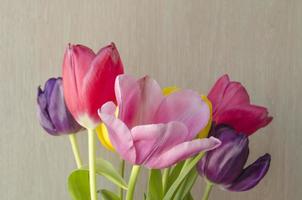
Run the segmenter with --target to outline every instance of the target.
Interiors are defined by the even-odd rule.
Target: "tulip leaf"
[[[108,190],[104,189],[101,190],[101,195],[104,200],[121,200],[119,196],[118,196],[114,193]]]
[[[147,200],[159,200],[163,198],[163,192],[162,179],[162,175],[160,170],[158,169],[150,169],[150,174],[149,178],[148,187]]]
[[[167,184],[164,192],[168,191],[170,187],[179,175],[181,171],[181,169],[182,169],[185,162],[186,161],[183,161],[175,165],[168,177]]]
[[[90,195],[89,178],[89,171],[80,169],[74,171],[69,175],[68,180],[68,190],[73,200],[85,200],[90,199]]]
[[[192,193],[189,193],[185,196],[184,200],[194,200],[192,195],[190,194]]]
[[[165,195],[163,199],[164,200],[169,200],[173,199],[174,194],[178,191],[177,190],[181,184],[182,182],[194,167],[196,167],[196,165],[199,161],[204,155],[206,153],[202,152],[200,153],[192,159],[188,159],[189,161],[185,163],[179,175],[173,183]]]
[[[198,174],[196,168],[193,168],[182,182],[178,189],[177,190],[174,196],[173,200],[185,199],[186,195],[190,192],[194,184],[195,183],[198,176]]]
[[[96,161],[96,173],[99,175],[103,176],[116,185],[126,190],[128,189],[127,183],[125,181],[122,177],[116,170],[110,162],[106,160],[101,158],[97,158]],[[82,169],[84,169],[88,170],[88,167],[86,166]]]

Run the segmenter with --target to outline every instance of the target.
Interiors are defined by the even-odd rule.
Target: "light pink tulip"
[[[190,90],[184,90],[173,93],[167,97],[163,96],[161,88],[156,81],[147,76],[137,80],[127,75],[119,75],[116,80],[115,85],[115,92],[119,111],[117,117],[115,116],[116,106],[113,102],[108,102],[99,109],[99,116],[106,126],[108,130],[111,143],[122,158],[134,164],[143,165],[149,168],[156,168],[158,169],[168,167],[178,162],[193,156],[202,151],[212,150],[220,145],[220,141],[214,137],[202,139],[196,139],[197,134],[206,126],[210,116],[210,110],[207,104],[202,100],[198,94]]]

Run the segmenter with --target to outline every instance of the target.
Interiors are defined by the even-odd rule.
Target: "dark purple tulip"
[[[269,154],[266,154],[250,165],[244,169],[249,153],[249,146],[248,148],[249,141],[247,136],[243,134],[238,133],[233,129],[226,126],[219,126],[215,127],[214,124],[211,131],[211,135],[217,138],[222,142],[221,146],[207,153],[205,157],[198,163],[197,168],[199,173],[212,183],[221,185],[224,188],[231,191],[245,191],[250,189],[257,185],[267,172],[268,171],[271,158]]]
[[[76,122],[67,108],[64,101],[63,91],[62,84],[62,78],[51,78],[45,83],[44,92],[39,86],[37,96],[37,112],[39,121],[41,125],[49,134],[57,136],[60,135],[74,133],[78,132],[82,127]]]

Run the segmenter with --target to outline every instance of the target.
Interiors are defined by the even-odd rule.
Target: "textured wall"
[[[249,91],[254,102],[267,106],[275,118],[271,126],[259,132],[251,138],[251,151],[250,162],[267,151],[273,155],[271,169],[265,179],[254,190],[244,193],[227,193],[216,188],[212,199],[252,200],[256,199],[279,200],[289,199],[298,200],[302,195],[301,184],[302,154],[302,111],[300,103],[302,96],[301,84],[302,60],[302,0],[234,0],[228,1],[210,0],[122,1],[98,0],[90,1],[34,0],[21,1],[13,0],[0,0],[0,168],[0,198],[4,200],[26,199],[31,200],[57,200],[69,199],[65,184],[68,173],[75,166],[67,137],[53,137],[46,135],[37,123],[35,105],[36,87],[52,76],[60,76],[63,53],[67,43],[82,43],[96,49],[114,40],[120,51],[127,72],[139,76],[148,74],[158,80],[162,86],[173,85],[194,89],[206,93],[217,77],[228,72],[232,78],[243,82]],[[100,147],[98,153],[117,163],[112,154]],[[86,133],[80,135],[83,154],[87,154]],[[200,179],[194,190],[195,197],[199,197],[203,184]],[[142,184],[137,187],[144,190],[145,184],[141,177]],[[140,194],[136,199],[142,199]]]

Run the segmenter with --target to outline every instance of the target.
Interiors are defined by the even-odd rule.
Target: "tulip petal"
[[[252,105],[244,105],[240,106],[240,105],[227,110],[217,117],[215,122],[218,124],[226,124],[230,126],[239,132],[241,132],[247,135],[251,135],[253,133],[257,130],[267,125],[272,121],[272,117],[268,116],[268,112],[266,108],[260,106]]]
[[[62,83],[62,79],[58,78],[55,83],[53,87],[52,91],[49,95],[48,100],[48,110],[49,116],[51,119],[52,123],[56,125],[56,131],[62,133],[72,133],[77,132],[80,128],[79,124],[76,122],[67,108],[65,104],[64,99]]]
[[[160,105],[157,112],[155,116],[155,123],[167,123],[170,121],[178,121],[184,123],[188,128],[188,140],[195,138],[198,133],[201,129],[205,128],[207,124],[210,117],[210,109],[208,105],[202,100],[198,94],[190,90],[183,90],[181,91],[177,91],[166,97],[164,99]]]
[[[262,179],[266,174],[268,170],[270,165],[271,157],[269,154],[266,154],[259,158],[253,163],[246,168],[245,168],[241,174],[230,186],[226,187],[228,190],[237,192],[250,190],[252,188],[256,186]]]
[[[50,118],[49,114],[47,110],[47,101],[46,94],[42,91],[40,87],[38,89],[37,102],[38,104],[37,109],[37,113],[39,121],[42,127],[49,133],[53,135],[55,135],[56,131],[55,127]]]
[[[224,93],[224,92],[227,87],[230,81],[229,78],[230,77],[226,74],[219,78],[211,89],[208,95],[209,100],[211,101],[214,109],[213,112],[216,112],[215,108],[217,107],[222,100]]]
[[[116,80],[115,89],[117,100],[119,107],[119,118],[122,119],[129,128],[131,128],[137,125],[153,123],[153,118],[156,111],[159,105],[163,98],[163,95],[159,86],[156,81],[147,76],[137,80],[128,75],[119,75]]]
[[[229,108],[231,108],[234,106],[243,105],[247,105],[250,103],[249,96],[245,88],[238,82],[230,82],[226,88],[225,91],[222,91],[220,92],[224,94],[220,103],[215,107],[215,111],[213,114],[214,119],[222,113]]]
[[[65,100],[70,111],[76,119],[80,116],[78,115],[83,113],[84,107],[81,100],[83,96],[81,93],[82,81],[90,64],[95,56],[94,52],[89,48],[82,45],[69,45],[65,52],[63,64],[63,85],[65,97]]]
[[[136,150],[137,154],[136,161],[137,164],[143,164],[144,162],[148,162],[147,160],[152,157],[157,157],[157,154],[159,154],[167,149],[169,149],[174,146],[185,141],[186,137],[188,131],[185,125],[179,122],[171,122],[167,124],[156,124],[137,126],[132,129],[131,132]]]
[[[222,126],[213,127],[212,132],[214,132],[213,136],[218,138],[221,142],[220,147],[212,151],[207,153],[207,154],[204,158],[206,163],[204,167],[206,176],[208,180],[214,183],[226,185],[234,181],[238,176],[241,172],[247,160],[249,154],[249,150],[248,146],[249,140],[245,135],[241,135],[232,129],[228,127]]]
[[[123,65],[120,58],[118,51],[113,43],[105,47],[100,50],[92,61],[89,68],[86,72],[82,85],[82,100],[86,110],[85,110],[88,114],[95,122],[99,122],[99,118],[97,112],[98,108],[105,103],[109,101],[115,102],[114,84],[117,76],[118,75],[123,73]]]
[[[175,146],[163,153],[157,157],[152,157],[146,164],[147,167],[160,169],[168,167],[173,165],[176,163],[186,159],[193,156],[202,151],[208,151],[216,148],[221,144],[220,140],[217,139],[213,137],[209,137],[211,138],[200,139],[196,139],[192,141],[181,143]]]
[[[112,108],[116,105],[112,102],[108,102],[103,105],[101,109],[99,109],[99,115],[104,124],[105,124],[108,131],[110,140],[116,151],[120,154],[123,159],[128,161],[134,164],[136,159],[136,152],[134,146],[133,139],[131,135],[130,131],[126,125],[119,119],[115,117],[114,113],[107,111],[112,111],[113,109]]]
[[[217,115],[218,115],[225,110],[234,106],[239,105],[245,104],[249,104],[250,102],[249,96],[245,88],[238,82],[230,81],[228,75],[223,75],[215,84],[211,90],[208,95],[208,97],[211,101],[213,105],[213,118],[215,119]]]

